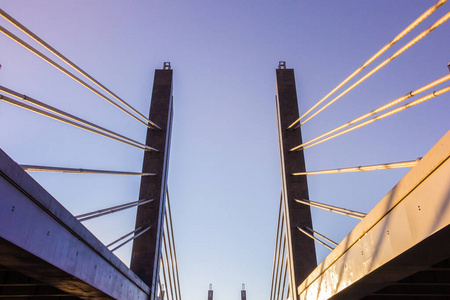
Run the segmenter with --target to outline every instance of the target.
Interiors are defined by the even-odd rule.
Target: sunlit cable
[[[318,232],[307,226],[306,225],[306,229],[313,233],[314,234],[315,234],[325,240],[331,244],[335,246],[338,246],[338,243],[335,242],[329,238]]]
[[[284,237],[283,247],[282,251],[281,262],[280,270],[280,274],[279,278],[277,291],[275,300],[278,300],[280,296],[279,293],[280,295],[281,282],[283,270],[283,265],[285,262],[285,257],[287,261],[288,256],[287,254],[285,255],[286,242],[286,238]]]
[[[447,21],[450,17],[450,12],[449,12],[424,31],[418,35],[408,43],[376,67],[344,91],[314,113],[305,120],[306,121],[301,122],[301,126],[304,124],[318,114],[351,90],[362,82],[364,81],[401,54],[409,48],[427,35]]]
[[[284,297],[284,293],[286,285],[286,280],[288,268],[288,262],[287,258],[286,258],[284,270],[283,282],[282,286],[281,299],[282,300],[286,299]]]
[[[169,265],[169,258],[167,249],[167,245],[165,232],[163,232],[163,237],[162,235],[163,242],[163,246],[166,259],[167,265],[167,270],[169,281],[170,288],[171,298],[174,299],[173,292],[172,278]]]
[[[59,121],[68,124],[103,136],[123,143],[143,150],[149,150],[139,145],[117,137],[95,129],[70,120],[45,111],[26,104],[20,102],[5,96],[0,95],[0,100],[17,106],[25,109]],[[151,150],[158,151],[155,149],[150,147]]]
[[[376,59],[413,29],[432,14],[434,12],[445,3],[449,0],[440,0],[432,6],[401,32],[392,40],[382,48],[368,60],[359,68],[348,77],[318,102],[288,127],[289,129],[296,125],[297,123],[313,110],[324,101],[331,95],[339,89],[345,84],[353,78],[366,67],[370,64]]]
[[[176,273],[177,284],[178,290],[179,299],[181,300],[181,290],[180,286],[178,269],[176,251],[175,242],[173,230],[173,224],[172,220],[171,209],[169,193],[168,188],[166,190],[167,199],[168,215],[168,217],[169,221],[171,229],[171,231],[170,229],[172,239],[174,256],[174,262]]]
[[[160,264],[161,262],[161,267],[163,274],[163,276],[165,287],[167,287],[167,281],[166,277],[165,268],[162,256],[161,254]],[[167,295],[169,295],[168,292]]]
[[[46,172],[65,173],[75,173],[92,174],[115,175],[120,175],[143,176],[156,176],[156,173],[141,173],[137,172],[115,171],[105,170],[87,169],[75,168],[53,167],[46,166],[30,165],[20,164],[19,166],[26,171]]]
[[[363,219],[366,215],[367,214],[363,213],[331,205],[313,201],[305,199],[295,199],[296,202],[299,203],[310,206],[336,213],[355,218],[359,219]]]
[[[65,74],[91,91],[108,102],[124,112],[135,119],[149,128],[153,128],[152,127],[126,110],[121,106],[116,103],[101,93],[73,74],[55,62],[45,55],[40,52],[36,49],[25,42],[1,26],[0,27],[0,32],[1,32],[19,44],[39,57],[51,65]]]
[[[305,230],[299,227],[297,227],[297,229],[307,236],[314,240],[318,242],[330,250],[331,250],[335,249],[324,242],[317,238],[316,237]]]
[[[329,174],[342,173],[355,172],[366,171],[383,170],[387,169],[406,168],[414,167],[418,163],[420,159],[417,160],[407,161],[391,163],[372,165],[352,167],[335,169],[324,170],[316,171],[300,172],[291,174],[295,176],[304,175],[308,175]]]
[[[152,125],[160,130],[160,127],[147,118],[142,114],[122,99],[116,95],[95,79],[63,55],[47,43],[32,32],[22,24],[15,19],[4,11],[5,10],[0,9],[0,15],[5,19],[37,42],[42,46],[59,58],[92,82],[109,94],[121,103],[130,109]]]
[[[138,145],[148,150],[153,151],[158,151],[157,149],[148,146],[144,144],[105,128],[90,122],[66,112],[58,109],[52,106],[46,104],[28,96],[18,93],[0,85],[0,91],[13,96],[21,99],[24,101],[31,103],[36,106],[40,107],[64,117],[93,128],[97,130],[105,132],[109,134]]]
[[[306,142],[289,150],[294,151],[302,148],[302,147],[331,134],[347,127],[370,117],[378,113],[398,104],[420,93],[438,85],[446,81],[450,80],[450,74],[438,79],[430,83],[408,93],[372,111],[350,121],[321,135]]]
[[[281,241],[280,226],[283,221],[281,220],[282,210],[282,193],[280,197],[279,211],[277,223],[276,237],[275,250],[273,262],[273,266],[272,277],[271,287],[270,300],[273,300],[274,281],[276,264],[278,257],[279,247],[281,243]]]
[[[282,261],[284,256],[286,245],[286,237],[284,233],[283,236],[283,240],[282,245],[284,245],[280,248],[280,252],[281,250],[283,254],[279,256],[278,262],[277,263],[277,267],[275,280],[274,297],[273,299],[275,300],[278,298],[280,281],[281,281],[281,274],[282,270],[281,270],[283,262],[282,264]]]
[[[387,112],[383,114],[368,120],[364,122],[354,126],[323,139],[316,142],[308,145],[301,149],[306,149],[321,143],[327,141],[336,137],[367,125],[384,118],[404,110],[411,107],[419,104],[449,91],[450,91],[450,85],[444,88],[429,94],[409,103]]]
[[[167,241],[169,250],[167,254],[166,246],[166,242],[164,242],[164,247],[166,252],[166,256],[169,258],[170,255],[170,265],[172,273],[173,279],[173,283],[174,287],[173,288],[175,291],[175,299],[179,300],[178,299],[177,287],[176,283],[174,261],[173,255],[171,237],[171,233],[170,235],[171,230],[169,227],[167,211],[167,201],[166,203],[166,207],[164,215],[165,229],[165,230],[168,234],[167,235]],[[170,276],[168,280],[171,280]],[[164,234],[163,232],[163,236],[164,238]]]

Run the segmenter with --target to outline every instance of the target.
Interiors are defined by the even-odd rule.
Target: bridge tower
[[[246,295],[245,284],[242,284],[241,296],[241,300],[246,300]]]
[[[213,300],[213,295],[212,284],[209,285],[208,296],[208,300]]]
[[[151,293],[150,300],[155,300],[157,296],[157,288],[159,280],[159,276],[161,256],[161,249],[163,233],[169,157],[171,130],[173,113],[172,88],[172,81],[173,73],[169,62],[165,62],[163,70],[155,70],[154,82],[153,87],[149,119],[154,121],[161,129],[147,129],[146,145],[152,145],[160,151],[146,151],[144,155],[142,173],[156,173],[156,176],[143,176],[141,180],[139,199],[153,199],[153,201],[144,205],[138,206],[135,229],[151,227],[149,231],[134,241],[130,269],[145,282],[151,288]]]
[[[305,162],[303,150],[297,151],[289,151],[293,147],[302,143],[301,126],[294,129],[288,129],[289,125],[299,118],[299,114],[295,81],[294,73],[294,69],[286,69],[286,62],[280,62],[276,74],[276,84],[277,94],[276,98],[277,110],[277,125],[279,144],[282,191],[282,197],[287,254],[289,281],[289,288],[293,300],[297,300],[298,295],[295,291],[299,285],[310,273],[317,266],[317,262],[314,241],[299,231],[297,227],[307,227],[312,228],[312,223],[310,207],[296,203],[294,199],[309,199],[307,181],[306,175],[302,176],[292,176],[292,172],[305,172]]]

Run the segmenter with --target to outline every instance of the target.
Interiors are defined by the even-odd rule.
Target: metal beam
[[[144,155],[142,173],[156,173],[158,176],[150,176],[142,177],[140,191],[139,199],[155,199],[152,202],[138,207],[135,228],[146,228],[150,226],[152,229],[133,242],[133,247],[130,267],[145,283],[151,287],[151,300],[157,299],[157,287],[159,279],[159,272],[161,257],[161,251],[164,222],[169,156],[170,147],[171,127],[173,114],[172,105],[172,84],[173,72],[170,68],[170,64],[165,62],[163,70],[155,70],[155,73],[149,118],[161,126],[161,130],[147,130],[146,145],[151,144],[159,150],[159,152],[145,152]]]
[[[306,176],[291,176],[292,172],[305,172],[305,164],[303,150],[297,151],[288,151],[294,146],[302,143],[301,129],[300,127],[294,130],[288,130],[289,125],[299,118],[299,114],[294,73],[294,69],[286,69],[285,62],[280,62],[279,69],[276,70],[277,92],[277,121],[280,156],[282,190],[285,218],[285,227],[287,242],[289,268],[290,289],[295,291],[297,287],[317,265],[314,241],[301,233],[297,228],[307,226],[312,228],[312,223],[310,207],[297,204],[294,199],[309,199],[308,192],[307,180]],[[293,300],[297,300],[297,294],[293,292]]]

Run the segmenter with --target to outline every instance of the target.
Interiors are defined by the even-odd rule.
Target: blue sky
[[[174,117],[169,182],[182,293],[183,299],[206,299],[208,284],[213,283],[216,300],[239,299],[240,284],[246,283],[248,299],[265,299],[269,297],[280,186],[280,176],[275,114],[275,70],[280,60],[295,69],[300,111],[306,111],[434,3],[434,1],[379,0],[363,1],[235,1],[112,1],[0,0],[0,7],[17,19],[144,114],[148,113],[154,69],[161,68],[164,61],[170,61],[174,70]],[[18,163],[115,170],[140,171],[143,155],[141,151],[0,102],[0,147]],[[450,127],[450,95],[443,95],[430,101],[305,151],[307,170],[317,170],[415,159],[424,155]],[[450,24],[446,23],[429,35],[303,127],[304,140],[308,140],[448,73]],[[140,141],[144,142],[146,128],[2,35],[0,39],[0,84]],[[136,177],[30,173],[34,178],[75,215],[81,213],[137,199],[140,180]],[[405,175],[408,169],[346,174],[308,176],[310,199],[367,212]],[[84,223],[105,244],[134,229],[135,210]],[[357,220],[312,209],[315,230],[339,242],[356,224]],[[380,62],[449,11],[448,3],[374,63]],[[117,255],[128,265],[131,249],[130,245],[117,251]],[[316,244],[319,262],[328,254],[328,249]],[[1,19],[0,25],[21,34]]]

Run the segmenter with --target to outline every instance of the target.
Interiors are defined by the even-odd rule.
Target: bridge
[[[450,188],[450,131],[445,134],[422,158],[380,164],[311,171],[306,170],[304,150],[426,102],[444,97],[450,86],[441,86],[450,79],[450,75],[441,76],[361,116],[305,142],[302,137],[302,126],[448,20],[450,13],[446,14],[345,90],[324,104],[324,102],[448,1],[438,1],[327,95],[303,115],[299,114],[295,73],[281,60],[276,71],[276,108],[281,174],[281,189],[270,295],[270,300],[293,299],[446,299],[450,294]],[[150,109],[148,117],[138,111],[8,13],[0,9],[0,16],[64,63],[59,63],[1,25],[2,33],[147,128],[146,143],[140,142],[48,104],[41,100],[0,85],[0,101],[13,105],[140,150],[144,152],[141,172],[20,164],[5,151],[0,151],[0,298],[17,299],[35,298],[92,299],[182,299],[168,184],[169,158],[173,118],[173,75],[177,70],[166,61],[161,69],[155,70]],[[78,214],[71,213],[27,172],[78,173],[140,177],[139,199]],[[412,168],[370,212],[365,213],[309,198],[307,176],[326,174],[373,171],[400,168]],[[86,221],[128,210],[137,207],[135,229],[106,245],[83,225]],[[319,209],[361,220],[339,244],[314,228],[311,209]],[[113,253],[132,242],[132,253],[129,267]],[[316,246],[323,246],[332,252],[317,265]],[[246,292],[243,286],[240,297],[246,300]],[[214,297],[210,288],[208,298]]]

